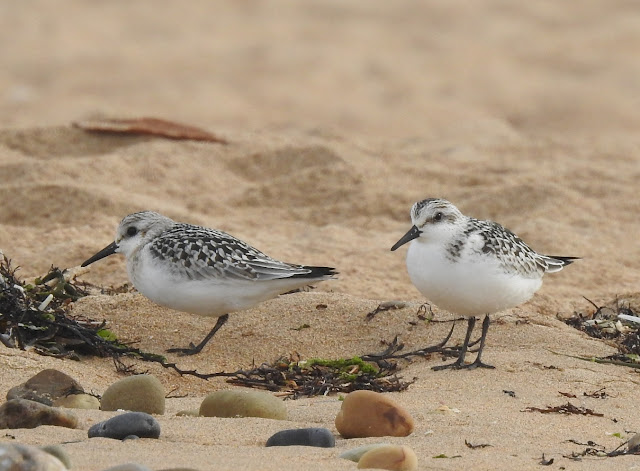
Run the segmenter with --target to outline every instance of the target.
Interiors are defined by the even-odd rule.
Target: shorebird
[[[222,231],[178,222],[152,211],[143,211],[127,215],[121,220],[116,232],[115,241],[85,261],[83,267],[115,253],[122,253],[126,258],[129,279],[138,291],[155,303],[175,310],[218,318],[216,325],[199,344],[183,348],[172,348],[167,351],[190,355],[199,353],[202,349],[228,319],[229,313],[250,308],[261,302],[310,284],[332,278],[337,272],[330,267],[297,265],[279,261],[268,256],[244,242]]]
[[[512,232],[495,222],[475,219],[464,215],[451,203],[445,199],[429,198],[415,203],[410,211],[413,227],[391,248],[392,252],[411,241],[406,260],[407,268],[411,281],[425,297],[439,307],[450,312],[468,316],[467,332],[457,360],[453,363],[434,367],[437,371],[447,368],[494,368],[480,361],[490,323],[490,314],[519,305],[530,299],[541,286],[543,274],[557,272],[577,259],[577,257],[551,256],[537,253]],[[473,363],[467,365],[464,361],[476,320],[474,316],[483,314],[484,318],[477,357]]]

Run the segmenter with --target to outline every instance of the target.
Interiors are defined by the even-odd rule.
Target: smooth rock
[[[358,463],[357,469],[383,469],[393,471],[413,471],[418,469],[418,462],[417,457],[411,448],[406,446],[392,445],[388,445],[375,448],[363,454]]]
[[[185,416],[190,417],[199,417],[199,411],[197,410],[181,410],[176,413],[176,416],[181,417]]]
[[[151,469],[142,465],[135,463],[124,463],[126,464],[117,465],[104,470],[105,471],[152,471]]]
[[[26,445],[15,443],[14,444],[0,443],[0,470],[5,471],[66,471],[67,467],[56,457],[34,446]]]
[[[45,369],[32,377],[24,383],[9,390],[7,394],[7,400],[16,399],[26,399],[42,403],[51,406],[56,399],[75,393],[82,393],[85,391],[78,382],[66,374],[54,369]]]
[[[104,393],[101,400],[101,409],[105,411],[125,410],[132,411],[145,412],[149,414],[164,414],[165,408],[165,392],[163,387],[159,380],[154,376],[150,375],[137,375],[122,379],[111,385]]]
[[[411,434],[414,426],[413,420],[407,411],[384,394],[371,391],[361,390],[349,393],[345,398],[335,420],[335,425],[339,433],[345,438],[392,436],[407,436]]]
[[[226,390],[212,393],[207,396],[201,404],[199,412],[200,416],[213,417],[257,417],[281,420],[286,420],[287,414],[286,408],[282,400],[266,392],[260,391],[248,391]]]
[[[335,447],[335,438],[331,432],[325,428],[303,428],[301,429],[289,429],[280,431],[271,436],[267,441],[265,446],[289,446],[294,445],[320,447]]]
[[[29,428],[33,428],[43,425],[49,425],[60,426],[68,428],[76,428],[79,419],[70,411],[51,407],[38,402],[22,399],[13,399],[0,406],[0,429]]]
[[[80,394],[75,394],[59,398],[54,401],[53,404],[56,407],[62,407],[76,409],[87,409],[100,410],[100,401],[96,397],[89,394],[82,393]]]
[[[339,458],[346,459],[357,463],[364,454],[369,451],[376,448],[383,446],[389,446],[389,443],[378,443],[374,444],[366,445],[348,450],[339,455]]]
[[[640,448],[640,433],[636,434],[628,440],[627,444],[628,450],[629,452],[633,453],[637,452]]]
[[[121,440],[130,435],[136,435],[142,438],[158,438],[160,435],[160,423],[149,414],[142,412],[127,412],[102,422],[97,423],[90,427],[88,434],[88,438],[97,437],[103,437],[117,439]]]
[[[40,447],[40,449],[59,459],[65,466],[66,468],[71,469],[71,460],[67,452],[59,445],[49,445]]]

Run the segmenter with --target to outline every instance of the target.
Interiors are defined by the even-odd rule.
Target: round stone
[[[107,420],[93,425],[88,432],[88,437],[103,437],[117,439],[121,440],[131,435],[135,435],[141,438],[159,438],[160,434],[160,425],[157,420],[147,413],[141,412],[128,412],[111,418]]]
[[[51,406],[56,399],[63,397],[69,394],[75,394],[84,392],[82,386],[75,380],[66,374],[54,369],[44,369],[29,379],[24,383],[9,390],[7,394],[7,400],[16,399],[26,399],[42,403]]]
[[[74,409],[87,409],[100,410],[100,401],[94,396],[87,394],[83,393],[81,394],[75,394],[59,398],[54,401],[53,405],[56,407],[62,407]]]
[[[377,448],[383,446],[388,446],[390,443],[378,443],[366,445],[348,450],[339,455],[339,458],[349,460],[357,463],[364,454],[372,449]]]
[[[0,406],[0,429],[9,428],[9,429],[22,428],[35,428],[41,425],[49,425],[60,426],[68,428],[76,428],[78,423],[78,419],[71,411],[50,407],[41,403],[24,399],[13,399],[6,402]]]
[[[281,420],[286,420],[287,416],[287,412],[283,401],[268,393],[260,391],[248,391],[226,390],[212,393],[207,396],[201,404],[199,414],[207,417],[257,417]]]
[[[412,433],[414,425],[413,420],[407,411],[392,400],[386,395],[371,391],[360,390],[349,393],[345,398],[335,420],[335,425],[339,433],[346,438],[393,436],[407,436]]]
[[[27,470],[50,471],[66,471],[67,467],[55,456],[34,446],[19,444],[0,443],[0,455],[2,459],[0,462],[0,469],[5,470]]]
[[[266,447],[275,446],[289,446],[294,445],[320,447],[335,447],[335,438],[331,432],[325,428],[304,428],[300,429],[289,429],[280,431],[271,436],[266,443]]]
[[[57,458],[64,464],[66,468],[70,469],[72,467],[70,458],[68,454],[61,445],[49,445],[47,446],[43,446],[40,448],[44,451]]]
[[[418,469],[418,464],[417,457],[411,448],[406,446],[392,445],[387,445],[374,448],[363,454],[358,463],[357,469],[381,469],[393,471],[413,471]]]
[[[159,380],[154,376],[150,375],[137,375],[122,379],[111,385],[104,393],[101,400],[101,409],[107,411],[124,410],[141,412],[145,412],[149,414],[164,414],[165,408],[165,392],[163,387]]]

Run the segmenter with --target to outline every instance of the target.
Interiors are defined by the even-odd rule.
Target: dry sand
[[[445,2],[241,1],[47,2],[43,0],[0,4],[1,73],[0,90],[0,247],[28,277],[42,274],[51,266],[74,267],[111,241],[118,221],[129,212],[151,208],[180,220],[223,229],[285,261],[338,267],[341,279],[321,284],[314,292],[282,297],[235,315],[200,356],[177,359],[181,366],[206,372],[235,369],[296,352],[308,359],[375,352],[395,335],[416,348],[439,341],[447,326],[440,324],[410,326],[422,298],[409,281],[404,264],[405,248],[393,254],[388,248],[408,229],[410,204],[429,195],[447,197],[469,215],[501,221],[541,252],[585,257],[559,274],[549,275],[539,293],[527,304],[495,316],[485,357],[497,370],[433,372],[440,359],[416,360],[403,374],[417,380],[407,392],[392,395],[416,418],[417,430],[408,438],[387,440],[414,448],[422,469],[538,469],[542,454],[556,461],[549,469],[638,469],[637,457],[566,459],[561,456],[585,449],[566,440],[593,441],[612,449],[622,441],[611,434],[640,430],[636,406],[638,373],[621,367],[584,362],[564,355],[607,355],[615,350],[564,325],[555,317],[590,308],[583,295],[599,304],[639,288],[640,257],[637,251],[640,101],[640,7],[632,1]],[[79,441],[65,445],[76,468],[89,471],[132,460],[153,468],[188,466],[199,469],[354,469],[356,464],[336,458],[340,452],[379,439],[338,440],[337,449],[264,449],[265,439],[285,427],[324,426],[331,429],[340,404],[335,396],[287,402],[291,420],[175,418],[176,410],[196,406],[206,393],[229,386],[222,381],[205,382],[142,364],[185,399],[170,399],[161,439],[121,443],[104,439],[86,440],[86,431],[46,427],[11,432],[19,442],[41,444]],[[136,293],[84,298],[73,312],[104,320],[122,337],[139,340],[141,348],[159,352],[204,336],[214,321],[159,308]],[[230,139],[227,145],[86,134],[68,124],[93,114],[119,117],[156,116],[200,126]],[[0,346],[1,394],[46,367],[61,369],[98,394],[119,377],[108,359],[57,360]],[[124,259],[113,257],[96,264],[84,279],[104,285],[125,283]],[[605,415],[601,417],[531,413],[522,409],[567,403],[559,391],[576,394],[571,402]],[[367,324],[363,318],[380,300],[411,300],[407,309],[383,313]],[[81,413],[85,426],[107,417],[107,412]],[[607,400],[582,396],[606,386]],[[493,446],[472,451],[464,440]],[[436,412],[443,404],[460,412]],[[291,331],[305,322],[312,328]],[[440,453],[460,458],[435,459]],[[435,309],[439,319],[452,317]]]

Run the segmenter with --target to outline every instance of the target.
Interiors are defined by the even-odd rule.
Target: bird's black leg
[[[478,352],[475,361],[472,363],[463,367],[471,369],[478,368],[485,368],[494,369],[495,367],[482,362],[481,357],[485,343],[487,333],[489,328],[490,322],[489,315],[486,315],[483,322],[482,327],[482,331],[480,339],[480,344]]]
[[[468,328],[466,333],[464,342],[461,349],[458,359],[453,363],[432,367],[432,371],[433,370],[437,371],[450,368],[457,369],[465,368],[467,367],[464,363],[465,356],[468,348],[471,335],[475,325],[476,319],[472,316],[468,318]]]
[[[190,346],[186,348],[172,348],[167,350],[167,352],[172,353],[178,353],[182,355],[193,355],[199,353],[203,348],[211,339],[216,333],[227,321],[229,317],[229,313],[219,317],[216,324],[212,329],[206,336],[197,346],[190,342]]]

